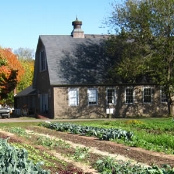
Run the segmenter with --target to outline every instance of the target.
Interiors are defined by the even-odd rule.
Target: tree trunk
[[[169,116],[174,116],[174,97],[173,95],[170,99],[170,102],[168,102],[168,112]]]

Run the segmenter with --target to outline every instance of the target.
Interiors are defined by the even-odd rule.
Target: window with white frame
[[[143,94],[143,102],[146,103],[151,103],[152,101],[152,88],[150,87],[144,87]]]
[[[116,92],[115,88],[107,88],[106,91],[106,101],[108,105],[113,104],[113,105],[116,104]]]
[[[42,50],[40,53],[40,71],[42,71],[46,70],[46,59],[45,52]]]
[[[166,103],[167,101],[167,95],[166,95],[164,87],[161,86],[160,89],[160,98],[162,103]]]
[[[125,103],[128,104],[133,104],[134,100],[134,88],[132,87],[126,87],[125,90]]]
[[[89,88],[87,92],[88,94],[88,105],[97,105],[98,103],[98,93],[96,88]]]
[[[79,92],[78,88],[69,88],[68,91],[68,96],[69,106],[78,106],[79,104]]]

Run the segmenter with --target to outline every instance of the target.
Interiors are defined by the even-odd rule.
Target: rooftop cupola
[[[73,38],[84,38],[84,33],[81,28],[82,22],[81,20],[80,22],[76,16],[76,20],[72,22],[73,28],[73,30],[71,34]]]

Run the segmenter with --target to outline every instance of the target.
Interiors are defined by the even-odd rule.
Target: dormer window
[[[45,52],[42,50],[40,53],[40,71],[45,71],[46,69],[46,59]]]

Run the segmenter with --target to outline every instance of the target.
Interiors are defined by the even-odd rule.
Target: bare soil
[[[120,156],[118,155],[124,156],[123,160],[127,159],[127,158],[132,160],[136,162],[137,163],[142,163],[145,165],[150,165],[148,166],[156,165],[160,166],[160,167],[165,164],[169,164],[170,166],[174,167],[174,155],[167,155],[163,153],[159,153],[150,151],[135,147],[130,147],[113,142],[107,141],[102,141],[97,139],[93,137],[88,137],[61,132],[58,132],[53,130],[49,130],[45,128],[39,127],[27,127],[27,130],[31,130],[38,133],[43,134],[46,136],[52,136],[56,138],[64,140],[73,144],[84,145],[82,146],[93,148],[93,150],[90,154],[89,159],[88,158],[86,162],[84,160],[84,162],[86,166],[86,169],[82,163],[78,163],[74,162],[71,160],[68,161],[66,155],[67,154],[73,154],[75,150],[75,148],[55,148],[54,151],[49,150],[46,148],[42,146],[36,146],[35,144],[35,148],[39,149],[42,151],[46,151],[55,155],[55,154],[63,160],[67,161],[69,165],[63,168],[60,164],[57,164],[57,168],[56,169],[50,168],[50,169],[53,173],[62,170],[67,170],[69,167],[69,170],[75,170],[75,169],[82,173],[96,173],[98,172],[94,170],[94,164],[96,160],[100,159],[105,155],[107,154],[111,156],[111,155]],[[13,135],[8,133],[5,133],[1,131],[0,136],[0,138],[4,138],[11,137],[8,141],[12,142],[14,141],[28,144],[32,144],[32,142],[26,139],[19,137]],[[103,153],[98,153],[98,151],[102,152]],[[33,137],[33,143],[34,141],[34,135]],[[62,154],[65,154],[63,157]]]

